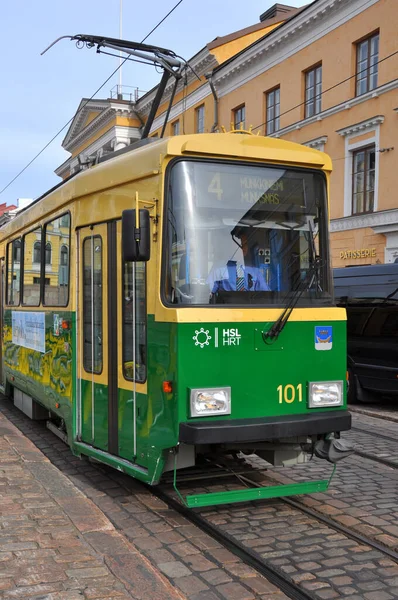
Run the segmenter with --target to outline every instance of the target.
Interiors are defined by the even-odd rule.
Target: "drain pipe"
[[[213,133],[215,133],[218,128],[218,102],[219,102],[216,91],[214,85],[212,81],[212,72],[205,74],[205,77],[208,81],[213,95],[214,101],[214,122],[212,126],[211,131]]]

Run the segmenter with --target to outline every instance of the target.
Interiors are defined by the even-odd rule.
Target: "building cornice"
[[[206,47],[188,62],[192,69],[187,68],[186,75],[180,81],[177,87],[176,94],[180,93],[185,85],[191,83],[197,79],[196,75],[201,76],[208,72],[213,70],[219,64],[213,55],[209,53],[208,49]],[[138,100],[135,106],[135,110],[143,117],[148,115],[158,87],[157,86],[147,94]],[[162,99],[162,103],[166,102],[170,97],[174,86],[174,78],[172,78],[166,87]],[[194,68],[195,74],[192,70]]]
[[[340,136],[345,137],[354,134],[360,134],[365,132],[370,129],[374,129],[374,127],[383,123],[384,121],[384,115],[379,115],[374,117],[373,117],[364,121],[354,124],[336,131]]]
[[[373,5],[380,0],[318,0],[284,24],[274,30],[232,59],[226,61],[225,66],[221,65],[217,69],[214,75],[214,80],[219,96],[227,95],[232,91],[284,61],[316,41]]]
[[[108,100],[90,100],[83,98],[79,105],[72,122],[62,143],[62,148],[69,144],[72,139],[74,138],[76,131],[80,131],[83,126],[86,119],[89,113],[97,111],[101,112],[108,107]]]
[[[308,147],[316,149],[323,148],[325,144],[326,144],[328,140],[328,135],[323,135],[325,136],[322,136],[306,142],[303,142],[303,146],[304,145]]]
[[[110,102],[109,106],[104,110],[95,118],[67,144],[63,145],[64,149],[70,152],[72,152],[83,143],[115,118],[115,117],[120,116],[134,118],[134,114],[131,105],[120,108],[119,104]]]
[[[347,110],[357,105],[372,99],[375,95],[374,92],[377,91],[377,96],[390,92],[398,88],[398,79],[389,82],[370,92],[341,103],[323,111],[320,113],[312,117],[298,121],[288,126],[281,129],[269,137],[281,137],[293,131],[299,130],[307,126],[320,121],[331,116]]]
[[[375,213],[371,213],[362,215],[356,215],[333,220],[330,222],[330,230],[332,233],[370,227],[374,229],[376,233],[384,233],[381,229],[390,226],[395,225],[398,231],[398,209],[394,209],[392,210],[380,211]]]

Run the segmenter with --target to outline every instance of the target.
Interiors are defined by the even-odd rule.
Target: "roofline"
[[[106,157],[96,166],[73,174],[44,193],[27,206],[19,211],[14,219],[3,226],[0,235],[1,241],[12,236],[23,228],[23,216],[32,210],[32,222],[40,221],[47,214],[56,212],[71,202],[83,196],[94,194],[98,191],[121,185],[143,177],[154,176],[159,173],[154,167],[159,168],[159,156],[180,156],[188,159],[198,155],[213,157],[224,160],[233,160],[243,156],[245,161],[261,161],[265,164],[304,165],[308,168],[330,172],[332,168],[331,159],[327,154],[296,143],[263,136],[238,135],[232,133],[220,134],[207,134],[192,134],[155,139],[140,140],[130,148],[123,149]],[[146,163],[150,165],[147,173],[139,172],[140,165],[133,159],[135,152],[137,157],[147,154]],[[114,168],[112,183],[107,177],[107,186],[103,188],[99,177],[90,177],[94,169],[98,175],[101,170],[106,178]],[[45,206],[45,213],[36,205],[49,198],[50,203]],[[50,197],[58,191],[60,192],[54,205],[54,198]],[[288,160],[284,154],[285,149],[291,152]],[[232,140],[232,144],[220,144],[218,143]],[[207,144],[211,139],[212,145]]]
[[[62,142],[61,145],[64,148],[65,145],[69,143],[69,139],[73,129],[75,127],[77,119],[79,119],[81,111],[92,102],[93,104],[106,102],[109,99],[107,99],[82,98],[74,115],[72,119],[68,129]]]
[[[308,9],[315,4],[321,0],[314,0],[309,4],[297,9],[295,13],[289,17],[288,17],[279,25],[263,36],[231,57],[225,61],[215,68],[213,72],[216,73],[220,71],[225,67],[232,63],[236,59],[255,46],[271,36],[277,32],[282,28]]]
[[[216,38],[206,46],[209,50],[209,51],[238,38],[271,26],[275,24],[281,23],[288,19],[293,17],[298,12],[303,9],[297,8],[286,13],[285,17],[281,15],[265,21],[260,22],[242,29],[230,34]]]

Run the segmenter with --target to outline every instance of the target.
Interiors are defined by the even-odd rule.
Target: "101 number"
[[[302,385],[301,383],[296,386],[290,384],[284,385],[280,385],[276,388],[279,395],[279,404],[285,402],[289,404],[293,403],[298,397],[298,402],[302,402]]]

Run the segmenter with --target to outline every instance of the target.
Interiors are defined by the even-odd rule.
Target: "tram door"
[[[77,423],[78,435],[81,441],[99,449],[119,456],[118,405],[118,376],[117,275],[120,271],[120,259],[117,255],[117,250],[121,245],[117,241],[120,224],[115,221],[83,228],[78,231],[79,249],[79,290],[78,323],[79,353],[77,373],[78,381]]]

